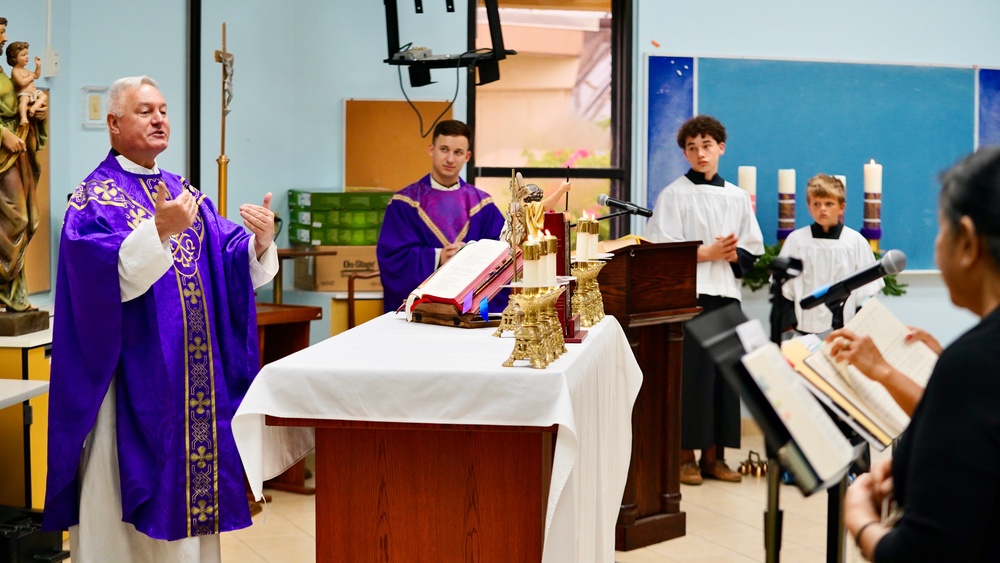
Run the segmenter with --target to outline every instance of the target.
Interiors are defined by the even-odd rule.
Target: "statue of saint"
[[[11,312],[27,311],[33,308],[28,300],[24,265],[26,249],[39,223],[39,212],[37,204],[36,185],[41,171],[37,154],[44,146],[47,140],[47,99],[33,106],[33,115],[29,115],[26,123],[21,122],[17,90],[10,76],[0,67],[0,154],[0,306]],[[7,18],[0,17],[0,51],[6,43]]]

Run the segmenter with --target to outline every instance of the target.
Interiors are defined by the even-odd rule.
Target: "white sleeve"
[[[744,197],[743,223],[740,230],[738,247],[742,248],[751,254],[758,256],[764,255],[765,249],[762,233],[751,203],[749,196]]]
[[[126,237],[119,250],[118,259],[118,268],[120,283],[121,302],[127,302],[144,294],[173,264],[169,241],[161,241],[154,220],[150,219],[140,223],[135,230]]]
[[[276,246],[273,241],[269,247],[262,254],[259,260],[256,255],[255,248],[255,237],[252,235],[248,246],[250,258],[250,274],[254,289],[261,287],[272,280],[278,270],[278,260]]]

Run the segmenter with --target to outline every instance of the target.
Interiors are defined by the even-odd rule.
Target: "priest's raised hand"
[[[274,214],[270,208],[273,193],[268,192],[265,196],[262,205],[244,204],[240,206],[240,213],[246,227],[254,236],[255,251],[258,258],[270,247],[274,237]]]
[[[168,200],[166,196],[168,190],[161,180],[157,185],[157,196],[155,204],[155,223],[161,242],[165,242],[169,237],[181,233],[192,225],[198,210],[196,199],[187,191],[183,190],[179,196]]]

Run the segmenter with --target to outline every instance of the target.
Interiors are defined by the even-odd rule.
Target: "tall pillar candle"
[[[523,266],[523,283],[525,287],[536,287],[540,285],[539,281],[540,257],[540,246],[538,242],[529,239],[522,244]]]
[[[590,230],[591,236],[589,240],[589,250],[588,259],[592,260],[596,259],[598,254],[599,234],[599,222],[595,219],[591,219],[590,224]]]
[[[585,215],[577,221],[577,227],[576,231],[577,235],[576,244],[576,258],[578,262],[586,261],[589,253],[589,236],[590,236],[587,225],[589,221]]]
[[[782,241],[795,230],[795,205],[796,183],[796,174],[794,169],[778,169],[778,219],[777,240]]]
[[[757,173],[756,166],[738,166],[738,184],[740,188],[747,192],[750,196],[753,209],[756,213]]]
[[[542,244],[546,246],[547,253],[546,256],[546,268],[545,285],[553,286],[556,284],[557,272],[558,242],[557,237],[551,234],[546,229]]]
[[[864,218],[861,233],[869,242],[873,250],[877,252],[879,248],[879,242],[882,235],[881,222],[882,178],[883,167],[872,159],[870,163],[864,164]]]

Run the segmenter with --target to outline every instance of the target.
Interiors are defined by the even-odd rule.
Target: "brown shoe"
[[[702,475],[696,462],[682,462],[680,470],[680,483],[687,485],[701,485],[703,481]]]
[[[722,459],[718,459],[713,463],[709,465],[701,465],[700,472],[703,477],[715,479],[727,482],[741,482],[742,476],[737,472],[730,469]]]

